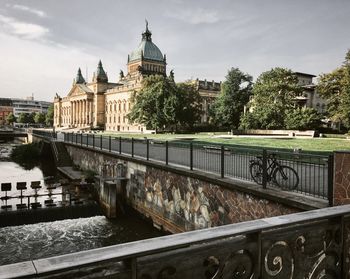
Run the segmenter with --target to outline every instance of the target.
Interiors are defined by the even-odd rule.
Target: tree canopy
[[[334,122],[340,123],[349,129],[350,127],[350,49],[346,55],[345,60],[342,66],[329,73],[321,75],[317,86],[317,90],[321,97],[327,101],[327,110],[326,115]]]
[[[50,105],[46,114],[45,122],[47,126],[51,126],[49,127],[53,126],[54,110],[54,106],[52,105]]]
[[[252,93],[252,76],[249,75],[242,72],[237,68],[231,68],[226,76],[226,80],[222,83],[221,90],[220,94],[215,101],[211,109],[210,114],[214,123],[221,126],[234,129],[238,128],[240,121],[241,116],[244,110],[244,106],[247,104]]]
[[[9,124],[13,124],[17,120],[14,114],[12,113],[10,113],[6,118],[6,122]]]
[[[34,122],[37,124],[45,124],[46,119],[46,115],[43,113],[37,112],[36,114],[35,112],[34,118]]]
[[[258,78],[253,88],[252,100],[250,103],[250,112],[248,112],[241,118],[241,127],[248,129],[280,129],[285,127],[285,121],[287,113],[293,108],[295,107],[295,97],[299,95],[302,91],[302,89],[298,84],[298,78],[291,70],[277,67],[261,74]]]
[[[197,121],[200,115],[200,105],[198,92],[189,84],[184,83],[177,85],[175,83],[172,79],[159,75],[151,75],[143,80],[142,89],[138,92],[134,92],[131,100],[133,104],[131,111],[128,115],[129,120],[133,123],[139,123],[145,125],[147,129],[152,129],[156,130],[165,129],[176,129],[178,125],[185,126],[190,126]]]
[[[302,107],[303,108],[299,108],[291,109],[291,110],[287,112],[285,120],[285,128],[287,129],[296,130],[300,130],[315,129],[319,127],[320,127],[321,123],[322,116],[316,110],[312,108]]]
[[[20,113],[17,119],[17,122],[20,123],[26,123],[24,124],[30,123],[34,123],[34,113]]]

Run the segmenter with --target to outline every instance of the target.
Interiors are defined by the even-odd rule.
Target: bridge
[[[193,145],[176,146],[171,143],[129,140],[117,138],[75,134],[55,135],[34,131],[33,140],[57,141],[63,142],[73,162],[86,169],[100,170],[100,176],[119,177],[116,172],[121,165],[126,166],[126,180],[119,180],[114,183],[102,183],[100,190],[103,195],[114,189],[114,194],[120,189],[129,204],[141,213],[151,218],[155,224],[176,234],[168,236],[117,245],[44,259],[40,259],[0,267],[0,278],[84,278],[101,278],[106,276],[116,278],[337,278],[350,278],[350,229],[350,205],[336,206],[313,210],[318,206],[349,204],[350,188],[346,179],[350,162],[350,152],[336,152],[326,160],[320,160],[326,167],[319,169],[327,172],[327,197],[304,188],[291,191],[276,190],[267,183],[261,186],[246,180],[234,178],[231,174],[244,174],[242,167],[231,173],[226,168],[229,158],[241,158],[239,162],[247,162],[242,153],[232,152],[229,147],[211,148],[203,146],[197,150]],[[301,156],[294,159],[308,171],[319,157],[312,157],[308,162]],[[217,158],[212,165],[199,165],[202,158]],[[279,159],[292,164],[282,153]],[[311,180],[318,175],[309,175],[307,179]],[[257,155],[256,151],[249,153],[253,158]],[[308,197],[308,190],[313,197]]]
[[[15,138],[27,138],[28,136],[27,132],[11,130],[0,130],[0,141],[6,141],[13,140]]]
[[[189,232],[106,247],[48,258],[0,266],[0,278],[144,278],[274,278],[349,278],[350,272],[350,205],[335,207],[263,219]]]

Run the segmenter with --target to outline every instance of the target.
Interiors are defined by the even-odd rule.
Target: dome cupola
[[[146,60],[150,60],[155,61],[164,62],[164,57],[162,53],[158,47],[152,42],[152,34],[148,28],[148,23],[146,19],[146,29],[142,34],[142,39],[139,45],[129,56],[128,61],[129,63],[134,61],[146,59]]]

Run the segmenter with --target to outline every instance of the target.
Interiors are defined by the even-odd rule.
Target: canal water
[[[0,228],[0,265],[8,264],[64,254],[113,245],[137,240],[161,236],[161,232],[152,226],[152,224],[144,220],[137,215],[131,213],[111,221],[103,216],[97,216],[88,218],[70,219],[59,221],[32,224],[28,225],[6,227]],[[18,181],[41,181],[45,186],[45,177],[53,177],[57,180],[62,179],[56,172],[55,168],[51,160],[43,161],[38,165],[27,171],[17,163],[11,162],[8,156],[9,145],[0,144],[0,183],[9,182],[14,183]],[[12,190],[7,195],[18,194],[16,190]],[[1,192],[1,197],[5,194]]]

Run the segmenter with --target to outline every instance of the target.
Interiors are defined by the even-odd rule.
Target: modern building
[[[17,117],[22,113],[30,114],[39,112],[40,113],[47,113],[49,107],[52,103],[50,102],[34,100],[33,96],[24,99],[14,98],[10,99],[12,100],[13,112],[16,117]]]
[[[8,115],[13,112],[12,100],[8,98],[0,98],[0,125],[2,125],[6,124],[6,120]]]

